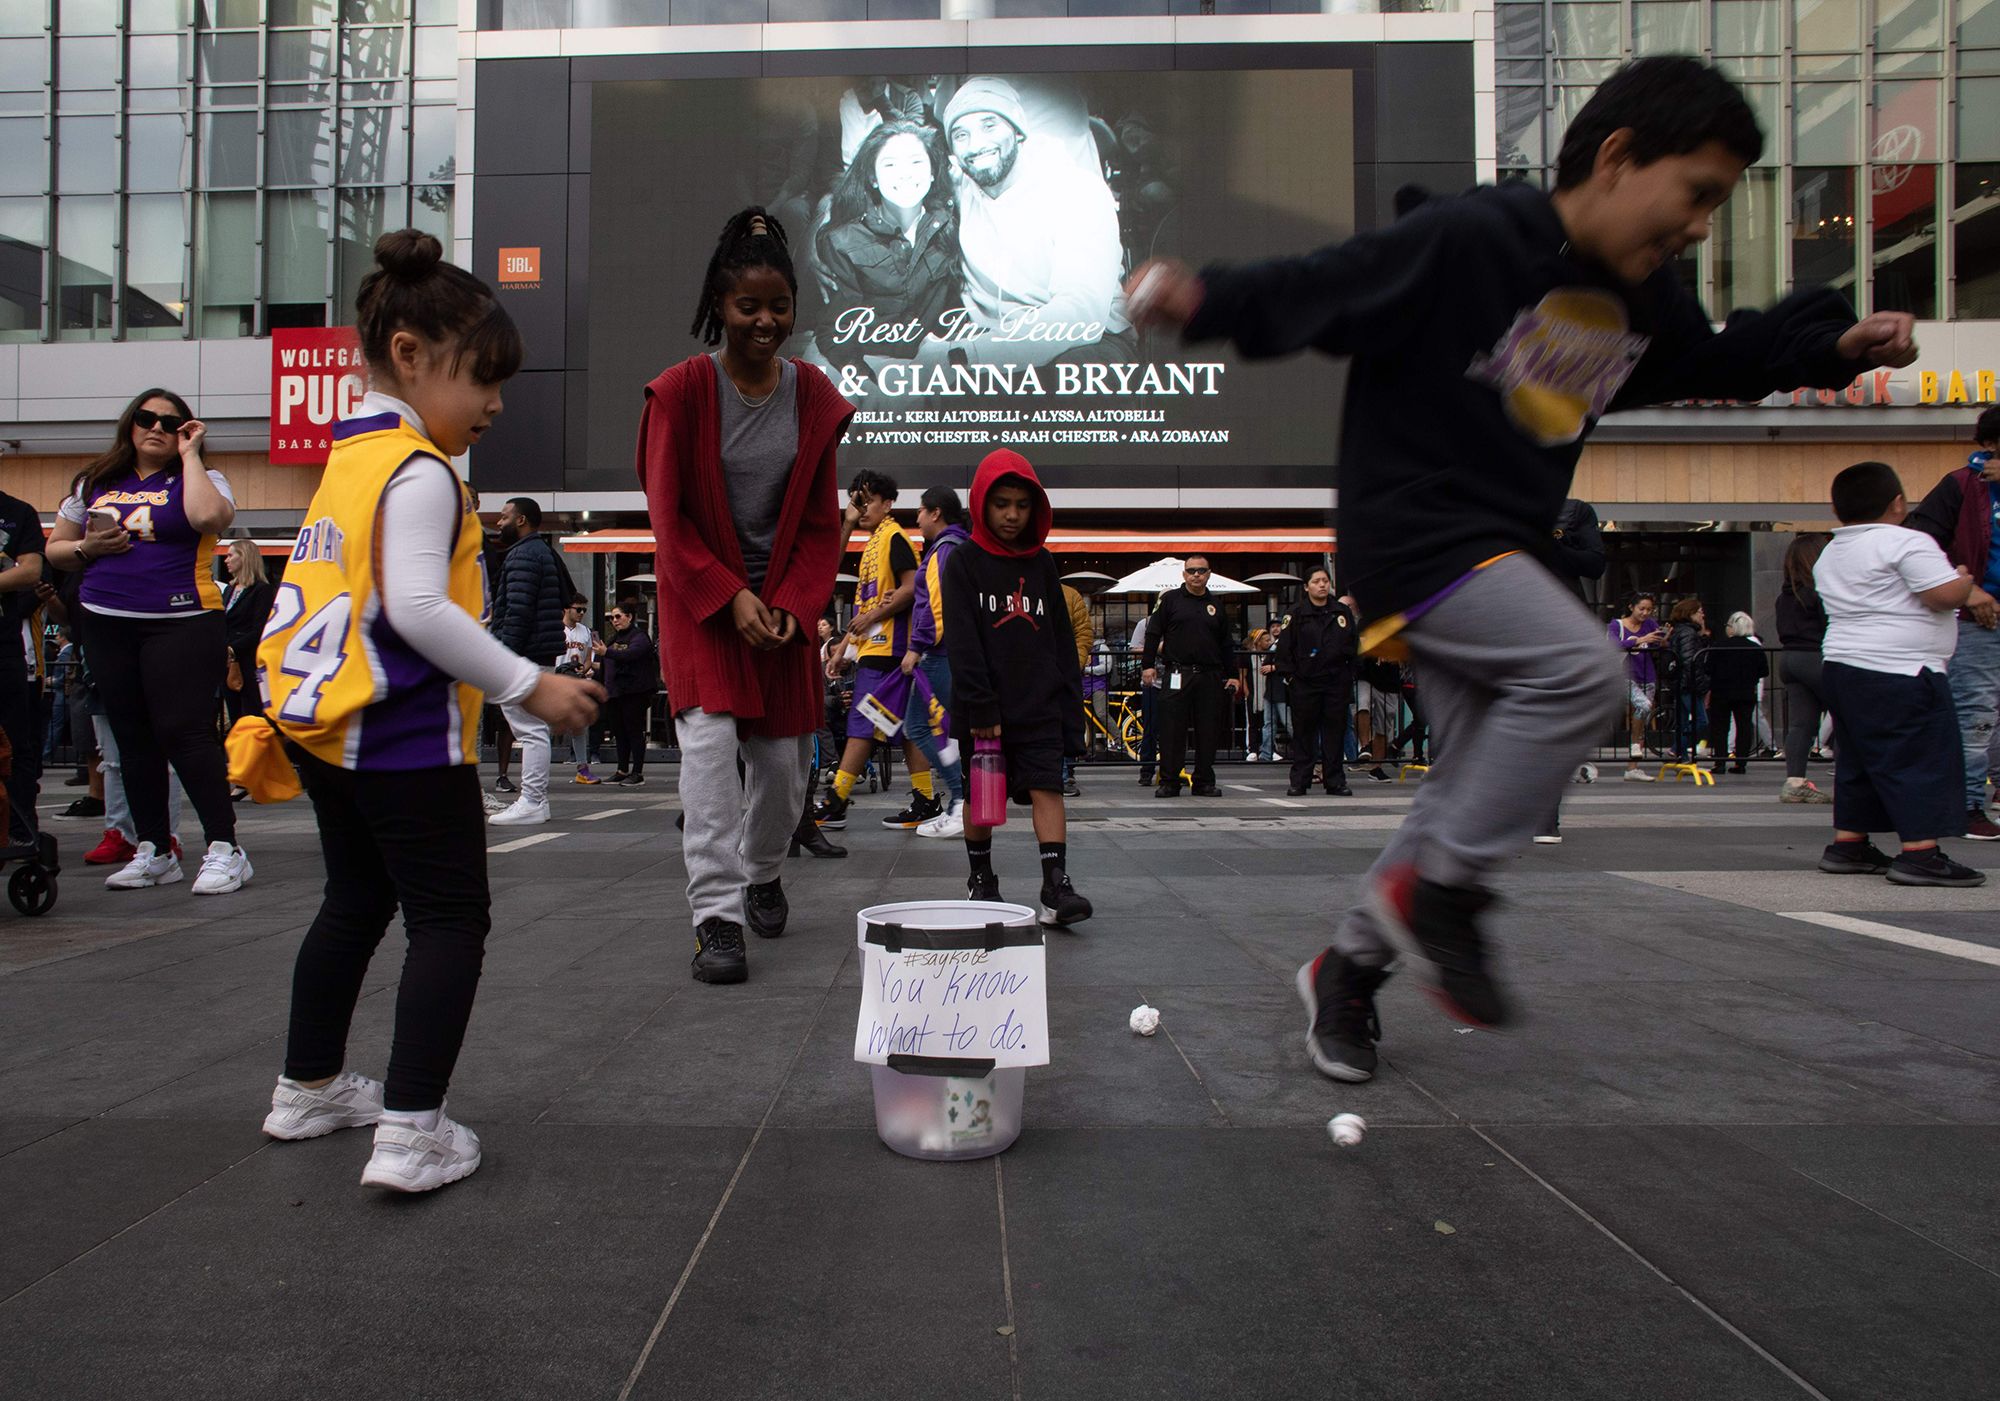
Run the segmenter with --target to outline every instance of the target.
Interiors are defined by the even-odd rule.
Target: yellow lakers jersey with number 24
[[[476,763],[481,693],[433,666],[396,633],[382,609],[379,525],[382,495],[395,473],[418,458],[412,470],[451,471],[444,453],[393,411],[336,423],[329,461],[285,570],[258,652],[258,674],[267,712],[285,734],[322,762],[352,770],[405,770]],[[470,499],[461,486],[465,509],[451,559],[448,582],[451,601],[484,622],[489,610],[480,528]]]

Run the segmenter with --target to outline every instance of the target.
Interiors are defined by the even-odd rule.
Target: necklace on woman
[[[754,411],[763,407],[771,401],[782,383],[782,374],[778,385],[774,386],[771,390],[756,398],[746,395],[732,377],[729,382],[744,408]]]

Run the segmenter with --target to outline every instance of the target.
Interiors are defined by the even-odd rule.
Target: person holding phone
[[[191,891],[198,895],[227,895],[252,879],[251,862],[237,843],[225,752],[214,720],[228,658],[223,601],[213,570],[216,535],[231,526],[235,509],[228,481],[202,461],[205,428],[180,396],[157,387],[139,394],[121,415],[112,444],[79,474],[51,532],[47,558],[56,568],[85,571],[79,591],[85,654],[116,739],[139,844],[131,860],[106,880],[111,889],[136,889],[178,882],[184,875],[172,847],[167,798],[170,764],[200,817],[207,847]]]

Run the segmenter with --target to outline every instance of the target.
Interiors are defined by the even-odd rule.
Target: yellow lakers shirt
[[[286,735],[324,763],[356,770],[405,770],[476,763],[481,692],[439,670],[398,635],[381,609],[379,531],[382,495],[393,476],[416,458],[415,470],[452,471],[443,452],[393,410],[335,424],[331,455],[284,573],[258,652],[258,674],[267,712]],[[448,569],[448,595],[457,606],[485,621],[489,599],[474,501],[461,484],[464,512]]]

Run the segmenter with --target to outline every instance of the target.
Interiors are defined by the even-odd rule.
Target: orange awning
[[[1219,554],[1288,553],[1324,553],[1336,548],[1336,531],[1327,527],[1280,527],[1202,530],[1116,530],[1068,529],[1057,527],[1047,543],[1053,553],[1070,555],[1126,553],[1156,555],[1207,551]],[[610,528],[561,538],[565,553],[653,554],[656,543],[648,528]],[[865,546],[866,536],[856,532],[849,540],[849,552],[857,552]]]

